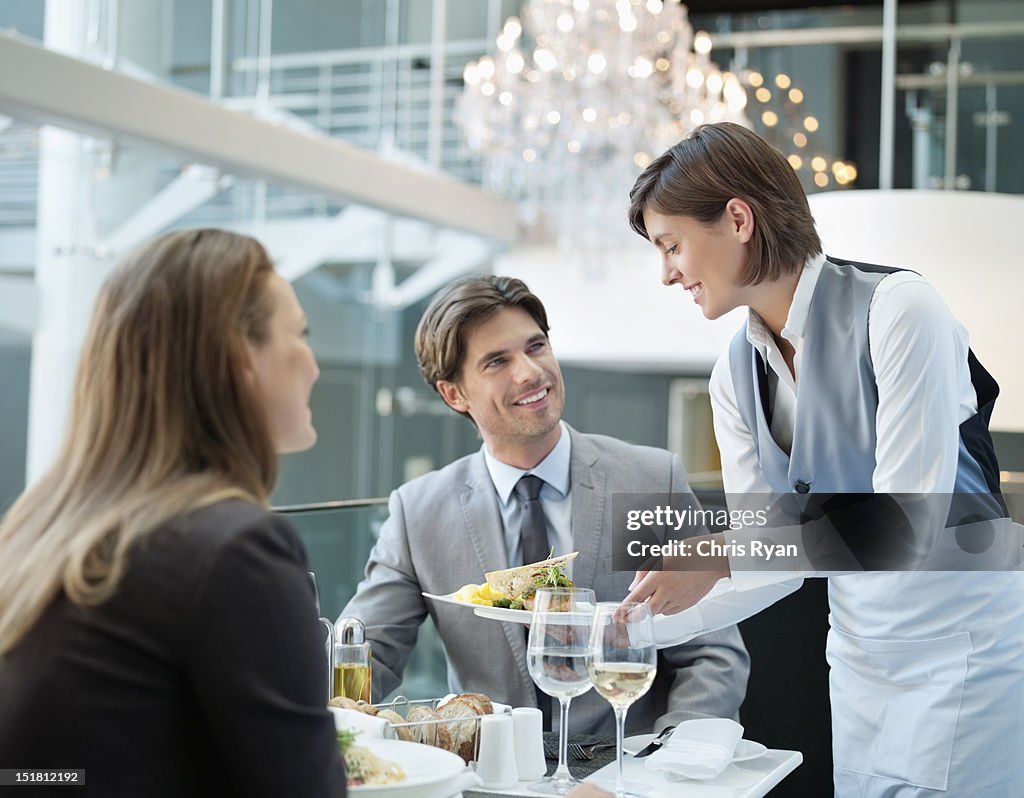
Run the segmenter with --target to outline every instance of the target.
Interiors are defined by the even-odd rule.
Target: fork
[[[593,759],[595,754],[603,749],[616,747],[614,743],[596,743],[591,746],[583,746],[576,744],[572,744],[580,751],[575,751],[570,744],[569,749],[571,751],[573,759],[585,759],[589,760]]]
[[[605,748],[611,748],[615,747],[615,742],[590,744],[586,745],[575,742],[569,742],[567,748],[567,752],[569,757],[574,760],[581,761],[588,761],[593,760],[596,752]],[[557,758],[557,745],[553,743],[549,745],[545,740],[545,753],[547,757],[552,759]]]

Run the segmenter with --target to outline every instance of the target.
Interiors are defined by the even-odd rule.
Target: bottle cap
[[[335,638],[337,643],[349,645],[365,643],[365,627],[362,621],[357,618],[348,617],[339,619],[335,625]]]

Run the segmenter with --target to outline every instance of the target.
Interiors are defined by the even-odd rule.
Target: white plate
[[[762,756],[767,752],[767,748],[762,744],[751,740],[741,739],[737,745],[732,762],[741,762],[755,759]],[[632,755],[641,750],[652,742],[656,735],[652,734],[632,736],[624,739],[623,744],[624,752]]]
[[[455,600],[452,593],[445,595],[438,595],[422,592],[423,596],[438,602],[447,603],[473,610],[477,616],[493,620],[506,621],[524,624],[531,623],[532,612],[524,610],[517,610],[479,605]]]
[[[657,646],[659,649],[678,645],[691,639],[703,631],[703,621],[697,608],[694,607],[671,616],[656,615],[653,619]],[[531,621],[532,612],[527,610],[516,610],[473,604],[453,599],[454,593],[440,595],[423,592],[423,596],[435,601],[472,609],[477,616],[487,619],[528,625]]]
[[[374,798],[405,798],[426,793],[429,787],[453,779],[467,768],[462,758],[450,752],[434,747],[412,742],[379,738],[365,738],[361,735],[355,744],[363,747],[382,758],[396,762],[405,770],[406,778],[403,782],[385,785],[369,785],[349,786],[348,791],[354,795],[365,795]]]
[[[432,600],[472,609],[477,616],[482,618],[506,622],[512,622],[527,625],[531,623],[532,617],[532,611],[526,610],[516,610],[504,608],[473,604],[466,602],[458,601],[453,598],[454,594],[438,595],[422,592],[423,596]],[[589,603],[580,602],[578,606],[585,612],[589,612],[593,609]]]

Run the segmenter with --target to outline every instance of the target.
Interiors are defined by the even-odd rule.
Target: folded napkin
[[[389,724],[386,719],[380,718],[355,710],[332,707],[328,707],[334,717],[336,729],[353,731],[363,734],[367,737],[385,737],[385,731]]]
[[[510,713],[512,708],[510,705],[503,704],[492,700],[492,714],[503,714]],[[440,699],[437,706],[439,709],[457,696],[457,694],[449,693],[449,694]]]
[[[646,758],[646,767],[661,771],[670,780],[688,779],[709,780],[718,777],[731,762],[736,748],[743,734],[743,726],[731,720],[718,718],[687,720],[679,724],[667,742],[656,752]]]

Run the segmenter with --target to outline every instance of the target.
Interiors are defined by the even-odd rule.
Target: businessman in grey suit
[[[367,564],[366,575],[342,615],[362,618],[374,656],[374,695],[383,696],[399,685],[423,619],[430,613],[445,646],[450,690],[481,692],[513,706],[536,706],[539,697],[527,670],[524,626],[478,618],[469,609],[425,599],[420,592],[447,594],[467,583],[481,583],[484,573],[542,559],[534,553],[579,551],[570,575],[577,585],[594,589],[598,600],[622,600],[634,573],[612,571],[611,496],[616,493],[658,493],[691,496],[680,459],[661,449],[631,445],[609,437],[579,433],[561,420],[565,393],[561,373],[548,341],[548,323],[543,305],[519,279],[485,276],[458,280],[436,295],[416,329],[416,354],[422,374],[451,408],[471,419],[484,441],[481,450],[399,487],[390,495],[389,514]],[[692,717],[736,717],[746,689],[750,661],[737,628],[733,627],[660,651],[655,687],[629,708],[628,733],[650,732]],[[592,690],[572,702],[570,730],[612,735],[614,726],[610,705]]]

